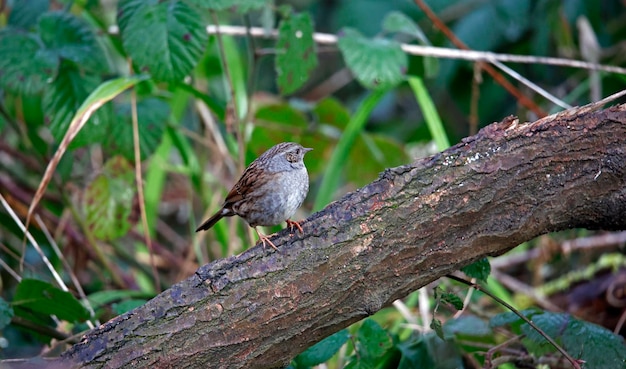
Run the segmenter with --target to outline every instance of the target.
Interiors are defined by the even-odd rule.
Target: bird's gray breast
[[[252,226],[271,226],[279,224],[292,217],[303,202],[308,192],[309,186],[309,177],[306,169],[303,165],[301,168],[277,172],[273,174],[274,178],[263,185],[261,192],[265,194],[259,197],[255,202],[244,202],[246,205],[234,210],[241,216]],[[248,213],[243,217],[242,213]]]

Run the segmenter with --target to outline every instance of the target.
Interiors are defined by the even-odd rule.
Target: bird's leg
[[[287,219],[286,221],[287,225],[290,229],[291,232],[293,232],[294,225],[299,230],[301,234],[304,234],[304,232],[299,222],[290,220],[291,219]]]
[[[264,235],[258,231],[257,227],[253,227],[259,237],[259,238],[262,242],[263,246],[264,249],[267,241],[268,244],[277,251],[280,252],[279,250],[269,238],[268,236]]]

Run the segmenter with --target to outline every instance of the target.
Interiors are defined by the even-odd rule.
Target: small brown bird
[[[303,147],[299,144],[290,142],[283,142],[269,149],[250,164],[228,194],[221,209],[197,228],[196,232],[209,229],[222,218],[237,215],[244,219],[256,231],[265,248],[266,242],[278,251],[277,247],[270,241],[269,237],[262,234],[258,231],[257,226],[273,226],[285,221],[290,228],[297,227],[302,234],[302,227],[296,222],[290,220],[305,199],[309,188],[309,177],[303,161],[304,155],[313,149]]]

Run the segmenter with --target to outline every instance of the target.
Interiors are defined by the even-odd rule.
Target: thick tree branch
[[[216,261],[200,268],[194,276],[174,286],[140,308],[114,319],[87,334],[82,341],[64,354],[64,358],[84,367],[132,368],[281,367],[313,343],[373,313],[422,286],[486,255],[499,255],[521,243],[544,233],[578,227],[626,230],[626,104],[605,110],[596,112],[585,107],[530,123],[519,123],[514,117],[492,125],[444,152],[409,165],[386,170],[378,180],[332,204],[303,223],[305,236],[281,232],[272,241],[282,249],[280,253],[256,247],[239,255]]]

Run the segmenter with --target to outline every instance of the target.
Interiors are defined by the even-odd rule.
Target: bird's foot
[[[271,241],[269,237],[259,232],[255,226],[254,229],[259,237],[259,238],[263,245],[263,247],[265,250],[266,242],[273,248],[277,251],[280,252],[279,250],[272,241]]]
[[[294,227],[295,227],[299,230],[301,234],[305,234],[304,233],[303,229],[299,223],[300,222],[289,220],[291,219],[287,219],[286,221],[287,225],[290,229],[290,230],[293,234]]]

